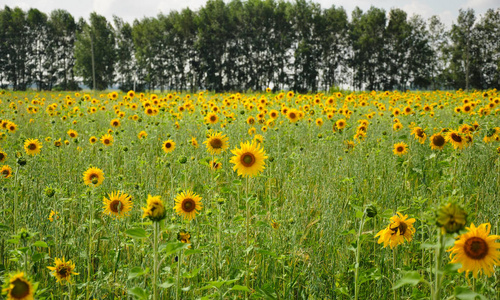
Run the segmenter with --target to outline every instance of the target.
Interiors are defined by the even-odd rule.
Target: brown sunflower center
[[[467,239],[464,245],[464,251],[467,256],[472,259],[476,260],[480,260],[484,258],[488,253],[489,248],[488,245],[485,240],[479,237],[472,237],[468,239]]]
[[[298,116],[294,113],[292,111],[289,115],[290,120],[291,119],[294,119]]]
[[[0,151],[0,161],[2,161],[5,157],[4,153],[1,153]]]
[[[471,107],[467,106],[465,106],[464,109],[464,111],[469,112],[471,109]]]
[[[396,150],[398,152],[403,152],[404,151],[404,147],[402,146],[398,146]]]
[[[214,115],[213,114],[210,118],[210,121],[215,122],[217,119],[218,118]]]
[[[6,169],[2,171],[2,175],[5,177],[9,176],[10,175],[10,171],[7,169]]]
[[[256,159],[254,155],[252,153],[248,152],[242,155],[240,160],[242,164],[246,167],[250,167],[255,164]]]
[[[123,205],[121,201],[119,200],[113,200],[109,205],[110,210],[114,213],[118,213],[123,210]]]
[[[445,141],[444,137],[440,135],[438,135],[434,137],[432,141],[435,146],[440,147],[444,145]]]
[[[453,133],[452,135],[451,133],[451,139],[456,142],[459,143],[461,143],[463,141],[462,137],[457,134]]]
[[[425,132],[421,129],[419,129],[416,131],[416,135],[421,138],[423,137]]]
[[[218,149],[222,148],[223,144],[222,140],[218,138],[214,138],[210,140],[210,144],[212,148],[217,149]]]
[[[89,177],[90,181],[94,181],[92,180],[97,179],[99,178],[98,174],[93,173],[93,175],[92,173]]]
[[[75,133],[70,133],[70,137],[74,138],[75,137]]]
[[[406,223],[402,222],[400,222],[399,226],[394,228],[392,228],[390,229],[394,232],[393,235],[397,233],[399,229],[399,231],[400,235],[404,235],[407,229],[408,225]]]
[[[196,203],[193,199],[189,198],[187,198],[182,201],[182,210],[189,213],[190,212],[192,212],[196,207]]]
[[[29,295],[30,291],[30,287],[28,283],[18,278],[12,282],[13,287],[10,293],[13,299],[22,299],[28,295]]]
[[[29,144],[28,147],[30,150],[36,150],[37,149],[37,145],[33,143],[31,144]]]
[[[170,147],[171,149],[172,145],[170,142],[166,142],[168,143],[165,143],[165,148],[169,149]]]
[[[64,278],[69,276],[70,275],[70,271],[66,266],[62,266],[58,271],[57,273],[62,277]]]
[[[104,139],[104,144],[107,144],[105,145],[110,144],[110,140],[108,139]]]

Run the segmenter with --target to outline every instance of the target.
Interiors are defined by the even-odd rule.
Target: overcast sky
[[[94,11],[111,21],[114,14],[129,22],[146,17],[152,17],[161,12],[167,14],[173,10],[179,11],[187,7],[193,10],[197,10],[205,4],[206,0],[0,0],[0,8],[6,5],[12,8],[18,6],[25,10],[32,8],[36,8],[46,13],[50,13],[53,9],[65,9],[77,19],[81,17],[88,19],[90,13]],[[473,8],[476,12],[477,16],[483,14],[490,8],[496,9],[500,7],[500,0],[381,0],[375,1],[371,0],[313,0],[313,2],[319,3],[322,8],[328,8],[333,5],[344,7],[349,16],[354,8],[358,5],[364,12],[372,6],[385,9],[387,12],[392,8],[400,8],[406,11],[409,15],[418,14],[426,19],[434,15],[438,15],[443,23],[449,26],[457,19],[459,8]]]

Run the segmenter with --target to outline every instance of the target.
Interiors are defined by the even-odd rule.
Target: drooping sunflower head
[[[410,242],[412,239],[416,229],[412,226],[415,221],[414,217],[409,220],[407,215],[403,215],[397,211],[397,215],[391,217],[390,224],[384,229],[378,232],[375,238],[379,237],[378,243],[384,243],[384,248],[389,245],[391,249],[396,246],[405,242],[406,241]]]
[[[442,228],[443,233],[454,233],[459,231],[465,227],[467,217],[467,213],[458,205],[454,203],[449,203],[439,208],[437,212],[436,220],[436,224]]]
[[[102,136],[100,140],[105,146],[109,146],[113,145],[114,140],[113,136],[109,134],[106,134]]]
[[[84,183],[89,186],[97,187],[97,186],[101,185],[104,179],[104,174],[102,170],[93,166],[86,171],[84,172],[83,177]]]
[[[64,257],[62,258],[64,259],[55,258],[55,266],[53,267],[47,267],[48,269],[52,271],[52,276],[56,277],[57,281],[58,282],[62,284],[66,282],[71,282],[71,275],[79,275],[79,273],[74,272],[75,266],[75,264],[71,262],[71,260],[66,261]]]
[[[24,148],[26,153],[33,156],[40,153],[40,149],[42,148],[42,144],[37,140],[39,139],[27,139],[24,143]]]
[[[160,196],[154,196],[148,195],[147,202],[147,207],[140,208],[144,211],[143,218],[147,217],[151,220],[157,222],[163,220],[166,216],[166,212],[164,204]]]
[[[195,218],[196,214],[201,210],[203,206],[201,202],[201,197],[195,193],[191,191],[185,191],[187,192],[182,192],[176,196],[174,209],[177,213],[177,214],[181,216],[185,219],[191,220]]]
[[[110,215],[113,217],[120,218],[128,216],[131,209],[133,205],[131,198],[128,194],[118,191],[108,194],[108,198],[104,197],[103,201],[104,207],[103,205],[104,212],[102,213]]]
[[[6,281],[2,290],[2,294],[5,294],[9,300],[34,300],[34,288],[31,282],[25,277],[23,272],[11,275],[8,281]]]
[[[495,242],[500,236],[496,235],[490,235],[491,224],[485,223],[476,228],[472,223],[470,227],[466,227],[468,232],[457,237],[454,246],[447,251],[452,253],[450,255],[451,263],[461,263],[462,267],[457,271],[460,273],[465,271],[467,277],[470,271],[476,279],[479,274],[483,273],[490,277],[494,272],[493,265],[500,265],[500,243]]]
[[[238,175],[244,177],[248,176],[253,177],[257,175],[263,171],[265,167],[265,161],[268,157],[265,152],[261,145],[253,141],[251,142],[240,143],[240,148],[237,148],[231,151],[234,155],[229,161],[234,164],[233,170],[237,171]]]
[[[456,149],[463,149],[464,145],[466,144],[466,140],[456,131],[454,130],[450,130],[446,135],[446,140],[452,144],[455,150]]]
[[[229,147],[228,138],[228,137],[220,132],[214,132],[210,133],[206,141],[202,143],[206,144],[207,150],[210,154],[216,154],[216,155],[220,154],[224,151]]]
[[[396,155],[401,156],[407,153],[408,151],[408,145],[406,143],[402,142],[395,144],[393,148],[393,153]]]
[[[170,139],[168,140],[163,142],[162,147],[162,148],[165,153],[169,153],[173,151],[174,151],[176,143],[172,140]]]
[[[431,149],[436,150],[442,150],[444,147],[446,143],[446,139],[445,138],[441,133],[439,133],[432,135],[430,138],[430,143]]]

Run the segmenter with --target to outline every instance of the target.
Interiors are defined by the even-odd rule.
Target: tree
[[[116,41],[116,59],[117,83],[119,84],[119,88],[123,91],[128,91],[135,88],[135,84],[137,64],[134,53],[135,51],[132,34],[132,26],[121,19],[121,18],[114,16],[115,33]]]
[[[466,10],[460,9],[457,23],[452,25],[451,35],[451,39],[453,43],[451,51],[452,54],[450,66],[454,87],[459,88],[463,87],[467,90],[469,89],[471,60],[471,53],[473,46],[474,30],[475,14],[473,9],[468,9]]]
[[[83,83],[88,86],[99,90],[103,90],[113,84],[114,78],[114,67],[116,59],[114,30],[111,25],[107,22],[106,18],[95,13],[91,13],[90,18],[90,25],[82,21],[82,27],[76,35],[75,50],[75,56],[76,60],[75,69],[76,73],[83,78]],[[95,79],[92,78],[95,73]]]

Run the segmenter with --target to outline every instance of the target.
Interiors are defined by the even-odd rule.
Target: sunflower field
[[[500,299],[500,214],[500,93],[496,90],[479,91],[379,92],[347,92],[300,94],[285,91],[276,93],[269,91],[246,93],[200,93],[36,92],[0,91],[0,280],[2,299],[408,299]]]

